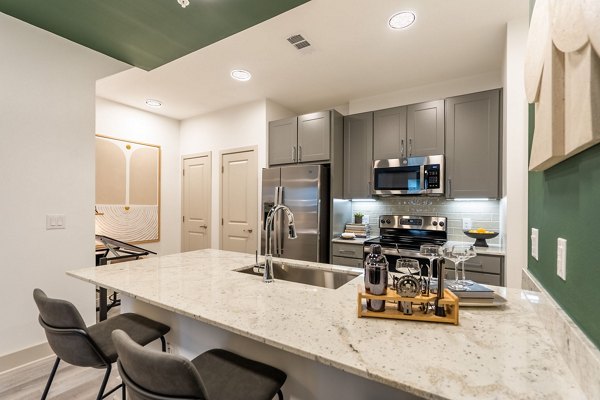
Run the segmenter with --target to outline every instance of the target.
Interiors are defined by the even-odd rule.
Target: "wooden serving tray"
[[[419,305],[423,303],[434,303],[437,295],[419,296],[412,298],[399,296],[393,289],[388,289],[387,295],[375,295],[366,293],[363,285],[358,285],[357,304],[358,317],[368,317],[433,322],[459,324],[459,300],[457,296],[448,289],[445,289],[444,295],[444,299],[440,300],[440,304],[445,306],[446,317],[440,317],[435,315],[433,310],[429,310],[426,314],[420,310]],[[366,304],[366,299],[381,300],[386,301],[385,310],[381,312],[374,312],[367,309]],[[413,302],[413,315],[407,315],[397,309],[398,303],[402,301]]]

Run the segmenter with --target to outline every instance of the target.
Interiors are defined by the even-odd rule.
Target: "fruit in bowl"
[[[493,234],[497,232],[490,231],[483,228],[478,228],[476,229],[472,229],[468,231],[470,233]]]
[[[465,235],[472,238],[476,239],[474,246],[481,247],[489,247],[485,239],[490,239],[496,237],[499,233],[482,228],[478,228],[464,231]]]

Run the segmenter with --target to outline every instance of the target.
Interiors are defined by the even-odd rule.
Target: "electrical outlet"
[[[463,218],[462,221],[462,226],[463,230],[468,230],[472,229],[472,219],[470,218]]]
[[[539,233],[538,229],[532,227],[531,232],[531,255],[535,260],[539,260],[538,248]]]
[[[566,270],[567,248],[567,240],[562,238],[558,238],[557,243],[557,275],[562,279],[566,281]]]

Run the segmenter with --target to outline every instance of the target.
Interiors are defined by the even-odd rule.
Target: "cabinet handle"
[[[292,161],[295,162],[296,162],[296,147],[294,146],[292,146]]]
[[[353,254],[354,256],[355,252],[356,251],[348,250],[338,250],[339,253],[344,254]]]
[[[409,139],[409,156],[412,156],[412,139]]]
[[[298,146],[298,162],[301,162],[302,160],[302,147],[300,146]]]
[[[401,139],[401,158],[404,158],[405,147],[404,146],[404,141],[405,140]]]
[[[452,195],[451,188],[451,178],[448,178],[448,196],[451,196]]]

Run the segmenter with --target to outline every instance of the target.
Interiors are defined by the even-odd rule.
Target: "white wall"
[[[497,71],[446,81],[433,83],[429,85],[414,87],[377,95],[368,97],[350,100],[349,104],[348,113],[353,114],[411,104],[454,96],[478,92],[502,87],[502,74],[500,69]]]
[[[160,255],[164,255],[181,252],[181,168],[179,142],[179,121],[103,99],[96,98],[96,134],[161,146],[161,174],[160,241],[156,243],[146,243],[141,246],[156,252]]]
[[[37,320],[38,313],[32,297],[33,288],[43,288],[48,295],[65,298],[76,304],[89,324],[95,321],[95,292],[93,286],[65,276],[65,270],[94,266],[94,156],[95,80],[129,68],[120,62],[0,13],[0,89],[0,180],[1,184],[0,207],[3,222],[0,229],[2,288],[0,292],[0,357],[45,342],[45,336]],[[66,214],[66,230],[45,230],[46,214]]]
[[[220,159],[219,152],[228,149],[250,146],[258,146],[258,157],[259,189],[261,180],[261,169],[266,166],[266,140],[267,124],[266,117],[267,103],[264,99],[221,110],[181,121],[180,136],[180,154],[185,155],[208,151],[212,151],[212,181],[211,248],[219,248],[220,208],[219,200],[220,190]],[[272,110],[273,115],[279,114],[282,110]],[[255,232],[260,232],[258,225],[259,221]]]
[[[521,271],[527,264],[528,189],[527,179],[528,163],[528,135],[527,126],[528,122],[527,105],[524,88],[524,61],[528,31],[528,22],[527,17],[519,20],[510,21],[506,28],[506,45],[504,63],[503,79],[504,83],[503,112],[504,121],[503,126],[503,186],[505,198],[502,199],[501,208],[505,223],[505,234],[507,282],[508,287],[521,287]]]

